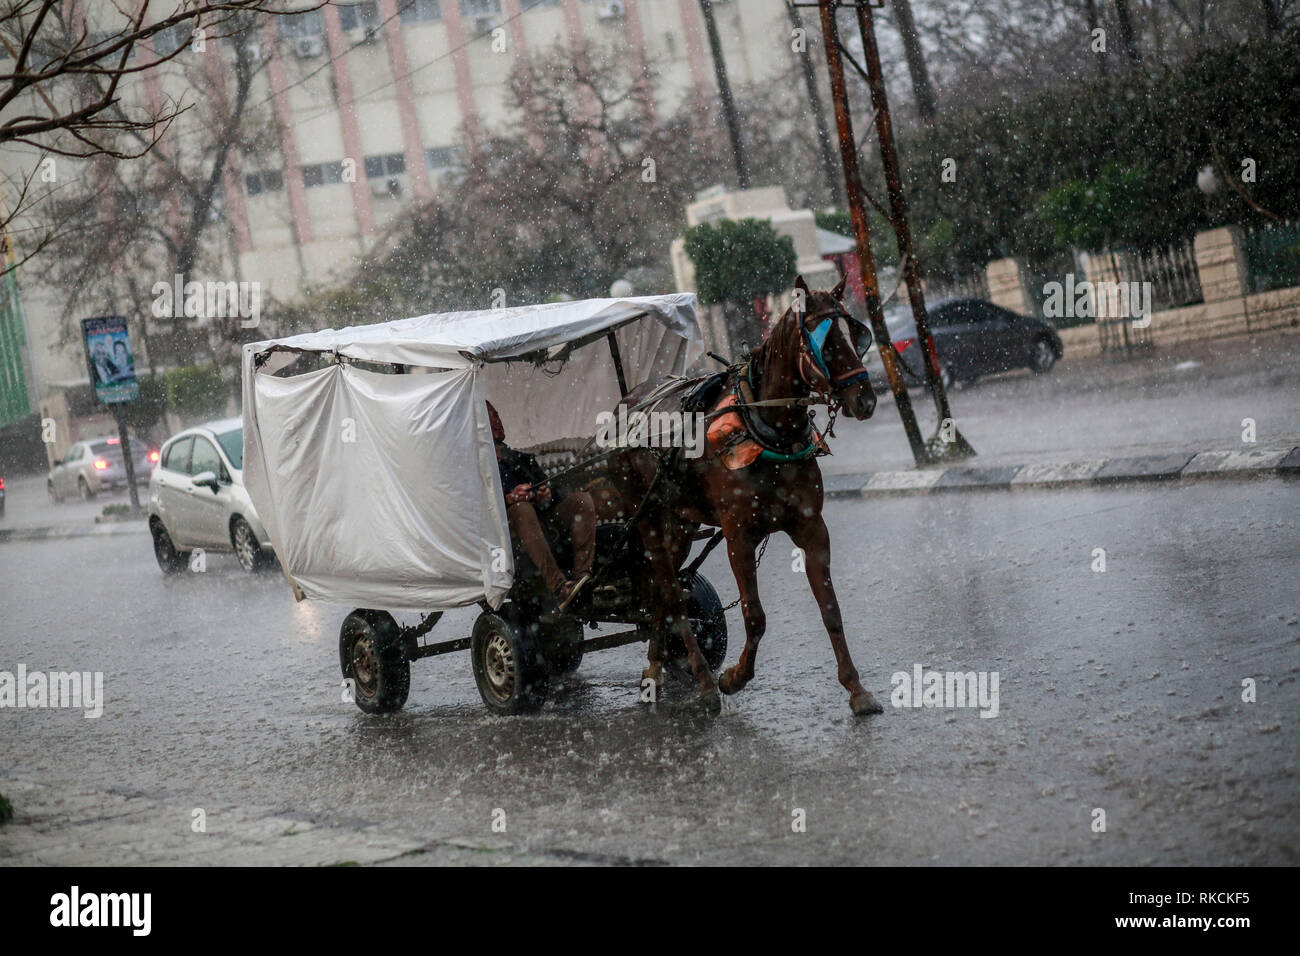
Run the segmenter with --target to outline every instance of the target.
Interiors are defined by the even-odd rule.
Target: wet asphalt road
[[[140,793],[186,807],[256,803],[343,824],[487,841],[494,808],[505,809],[510,846],[576,860],[730,863],[1005,864],[1294,864],[1300,861],[1300,730],[1300,484],[1276,479],[1252,483],[958,495],[828,503],[836,576],[856,661],[867,686],[888,700],[892,672],[926,668],[999,672],[999,716],[983,720],[975,710],[893,709],[865,720],[852,718],[805,579],[791,569],[789,542],[775,538],[759,573],[769,621],[754,683],[713,720],[696,712],[693,686],[680,677],[653,711],[637,702],[643,645],[595,653],[537,717],[504,719],[485,714],[464,653],[415,662],[408,708],[393,718],[369,718],[341,699],[336,634],[346,608],[295,603],[278,573],[249,579],[229,556],[210,556],[207,573],[163,579],[143,535],[0,545],[0,668],[104,670],[107,700],[100,720],[65,711],[0,711],[0,776]],[[736,592],[722,558],[715,554],[704,568],[727,602]],[[435,634],[463,636],[475,611],[446,616]],[[738,609],[728,613],[733,663],[743,638]],[[1240,700],[1244,678],[1257,680],[1257,703]],[[1106,810],[1106,833],[1092,833],[1093,808]],[[1107,571],[1093,572],[1093,548],[1106,549]],[[792,832],[794,809],[806,811],[807,832]]]
[[[1253,419],[1259,443],[1300,440],[1300,337],[1290,333],[1272,333],[1249,337],[1175,344],[1130,360],[1091,358],[1066,360],[1042,377],[1023,370],[985,378],[950,393],[951,409],[959,429],[980,453],[976,464],[1077,461],[1110,456],[1141,455],[1242,446],[1243,419]],[[914,468],[913,460],[892,396],[886,391],[869,423],[843,422],[837,426],[832,456],[820,463],[827,474]],[[929,393],[915,388],[909,393],[924,437],[935,434],[937,418]]]

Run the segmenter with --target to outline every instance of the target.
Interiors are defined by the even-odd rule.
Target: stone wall
[[[1231,226],[1198,233],[1194,242],[1197,270],[1204,299],[1202,303],[1152,313],[1147,338],[1155,347],[1277,330],[1300,330],[1300,286],[1250,295],[1250,278],[1241,229]],[[1003,259],[989,263],[986,268],[991,302],[1021,314],[1034,314],[1033,297],[1027,285],[1029,273],[1021,259]],[[1101,339],[1096,324],[1060,330],[1067,359],[1100,355]],[[1094,256],[1090,260],[1087,279],[1094,282],[1102,280],[1122,281],[1125,276],[1113,274],[1109,257]]]

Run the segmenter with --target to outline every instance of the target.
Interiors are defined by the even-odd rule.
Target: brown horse
[[[626,503],[648,502],[634,520],[648,572],[644,577],[644,599],[654,618],[645,677],[661,685],[668,630],[676,632],[685,647],[706,708],[720,709],[719,692],[735,694],[753,679],[756,653],[767,624],[757,588],[756,549],[771,532],[784,531],[804,553],[806,573],[837,661],[839,681],[850,694],[850,706],[855,716],[882,711],[860,682],[846,643],[841,614],[831,578],[829,533],[822,517],[823,483],[813,450],[822,440],[810,429],[809,404],[826,403],[861,421],[872,415],[876,401],[860,357],[870,343],[869,333],[847,314],[842,302],[843,280],[832,291],[811,292],[800,275],[795,284],[801,310],[787,309],[749,361],[730,370],[725,389],[746,407],[748,433],[759,439],[765,454],[743,467],[728,470],[720,449],[707,442],[702,457],[665,456],[648,449],[628,449],[613,458],[610,473]],[[715,681],[693,635],[677,578],[700,524],[722,528],[741,600],[747,638],[739,660]],[[624,401],[631,408],[662,384],[651,382],[634,389]]]

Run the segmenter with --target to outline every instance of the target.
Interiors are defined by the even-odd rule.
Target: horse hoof
[[[851,695],[850,706],[852,713],[856,716],[862,716],[883,713],[883,707],[878,703],[870,692],[865,690],[858,694]]]
[[[653,681],[657,687],[663,686],[663,668],[658,663],[644,668],[642,675],[642,681],[648,680]]]
[[[722,707],[722,700],[717,687],[702,690],[700,696],[700,702],[702,707],[706,713],[712,716],[720,714]]]
[[[720,675],[718,682],[718,687],[723,694],[731,695],[736,693],[741,690],[743,685],[733,679],[733,670],[729,668]]]

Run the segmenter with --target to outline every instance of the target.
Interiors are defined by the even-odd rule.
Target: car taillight
[[[893,343],[896,350],[901,355],[916,340],[913,338],[906,338],[908,339],[897,340]]]
[[[105,470],[109,467],[109,463],[103,459],[96,459],[93,463],[94,470]]]
[[[4,482],[2,478],[0,478],[0,490],[4,490]]]
[[[154,463],[158,462],[159,458],[159,453],[156,449],[149,452],[148,459],[150,462]]]

